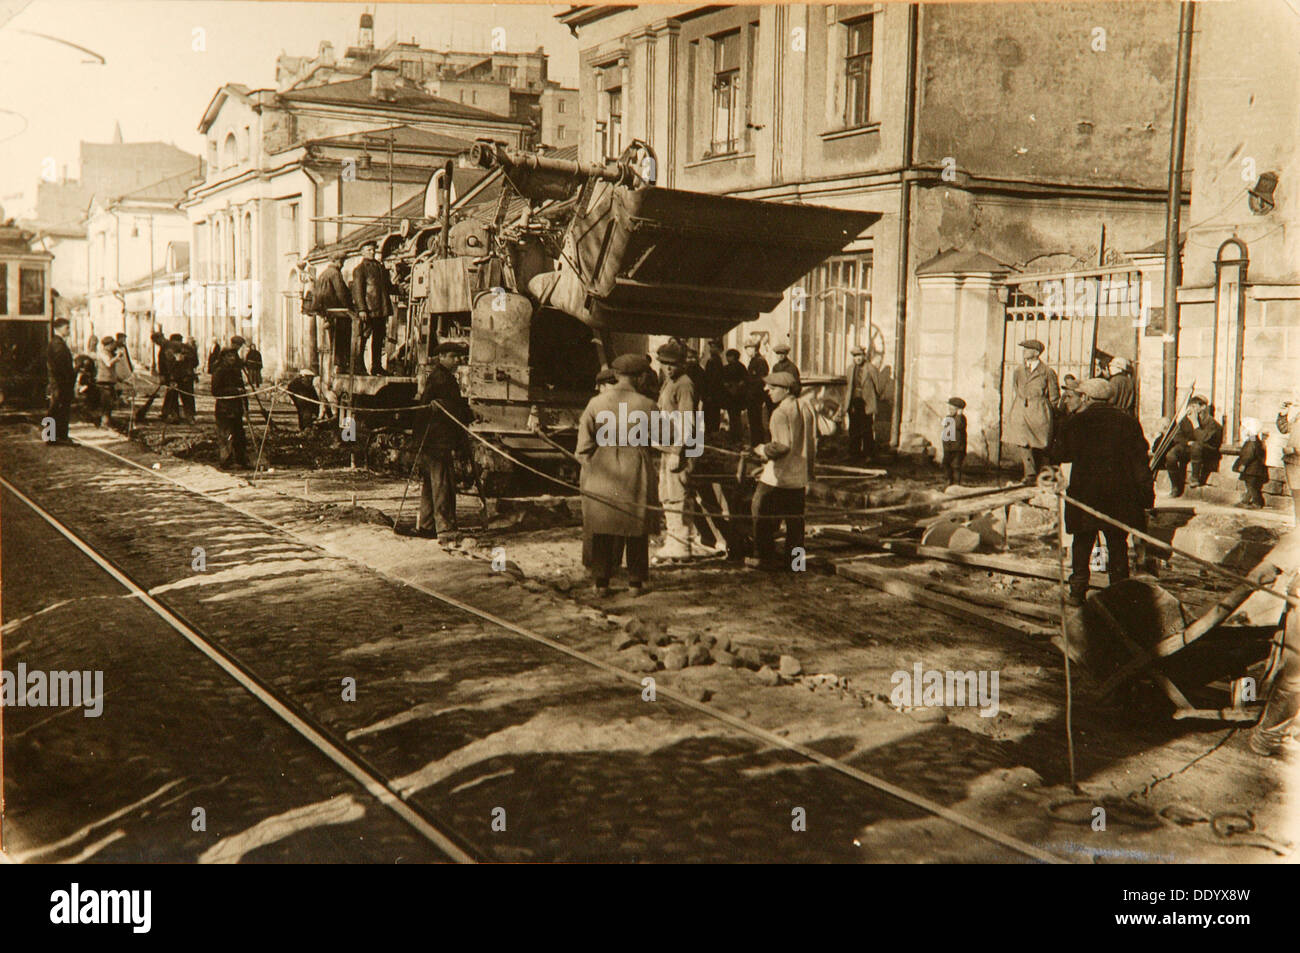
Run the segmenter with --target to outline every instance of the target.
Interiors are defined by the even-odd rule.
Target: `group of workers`
[[[376,241],[367,241],[360,246],[361,258],[352,271],[350,286],[341,273],[345,255],[340,250],[331,254],[326,265],[316,277],[303,311],[319,316],[333,342],[333,364],[340,372],[382,375],[388,373],[383,363],[384,342],[396,339],[396,329],[390,326],[395,313],[391,298],[393,290],[387,269],[380,259]],[[366,370],[364,360],[364,343],[367,338],[370,344],[370,369]]]

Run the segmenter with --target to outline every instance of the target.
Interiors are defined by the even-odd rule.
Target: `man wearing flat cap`
[[[244,415],[247,399],[244,383],[244,363],[239,353],[245,342],[243,336],[235,335],[230,340],[229,346],[221,350],[212,365],[211,378],[211,391],[215,401],[214,411],[222,469],[249,469],[247,438],[244,427]]]
[[[844,373],[847,384],[845,406],[837,416],[837,421],[842,422],[847,413],[849,428],[849,456],[852,461],[869,462],[874,455],[874,421],[881,401],[886,395],[886,384],[882,372],[869,360],[866,350],[860,346],[854,346],[851,350],[851,362]]]
[[[390,285],[387,269],[377,258],[377,244],[373,241],[366,241],[361,247],[362,257],[352,272],[352,296],[355,308],[360,317],[362,339],[368,333],[371,343],[370,374],[381,375],[385,373],[382,363],[383,348],[387,333],[387,319],[391,312]]]
[[[1053,409],[1059,398],[1059,387],[1056,373],[1042,361],[1043,343],[1033,339],[1020,342],[1025,364],[1016,368],[1013,377],[1013,395],[1005,433],[1003,440],[1018,449],[1023,468],[1024,482],[1031,485],[1046,461],[1053,434]]]
[[[803,547],[805,526],[803,517],[807,486],[814,477],[817,431],[814,411],[807,402],[798,400],[799,381],[787,372],[773,372],[765,380],[767,393],[775,405],[770,420],[771,440],[754,448],[754,452],[765,460],[751,506],[755,552],[745,563],[749,566],[766,570],[784,570],[793,568],[792,550]],[[778,520],[777,515],[782,515],[785,526],[784,557],[778,556],[775,543]]]
[[[422,479],[420,504],[415,534],[427,538],[437,538],[444,549],[454,546],[457,532],[455,458],[457,452],[469,452],[469,439],[462,425],[472,423],[472,412],[460,389],[454,369],[462,363],[469,350],[461,341],[444,341],[433,349],[427,378],[417,402],[429,405],[418,450]]]
[[[652,449],[646,442],[635,446],[610,438],[608,426],[602,435],[601,418],[632,418],[653,413],[657,405],[637,390],[637,383],[650,364],[640,355],[625,354],[615,359],[609,369],[615,381],[591,399],[579,419],[576,454],[582,465],[580,483],[583,494],[584,563],[591,572],[598,597],[608,595],[611,578],[625,557],[629,582],[633,596],[644,593],[649,571],[648,542],[652,516],[648,509],[656,476]]]
[[[1217,471],[1220,463],[1223,429],[1210,412],[1205,398],[1198,395],[1191,399],[1187,413],[1179,422],[1174,438],[1164,459],[1171,484],[1171,496],[1180,497],[1185,490],[1188,464],[1192,467],[1193,486],[1200,487],[1207,486],[1209,475]]]
[[[1148,443],[1136,418],[1109,403],[1114,392],[1109,380],[1094,378],[1079,383],[1080,408],[1064,422],[1059,444],[1055,451],[1056,462],[1071,464],[1067,495],[1130,527],[1145,530],[1147,509],[1154,505],[1154,489],[1148,465]],[[1128,531],[1105,522],[1066,501],[1065,530],[1074,536],[1071,543],[1072,572],[1069,581],[1069,603],[1075,606],[1083,605],[1090,579],[1090,558],[1099,532],[1104,536],[1109,554],[1108,574],[1112,584],[1129,576]]]
[[[746,386],[746,411],[749,427],[749,442],[755,445],[768,438],[765,420],[765,411],[770,410],[764,387],[764,382],[770,371],[767,361],[760,353],[760,341],[756,338],[752,338],[745,344],[747,377]]]
[[[684,453],[686,433],[678,432],[673,445],[660,447],[659,494],[661,504],[665,510],[665,537],[663,545],[655,556],[660,559],[686,559],[702,554],[693,518],[691,495],[687,488],[690,460]],[[665,373],[657,404],[659,411],[683,422],[684,426],[695,427],[697,403],[694,385],[685,368],[686,357],[682,348],[673,341],[658,348],[656,356]]]

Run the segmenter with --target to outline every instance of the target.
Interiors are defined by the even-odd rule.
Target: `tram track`
[[[306,712],[228,650],[217,644],[165,600],[148,594],[145,588],[115,565],[110,571],[111,561],[7,479],[0,477],[0,483],[7,485],[48,522],[104,568],[193,645],[208,656],[344,770],[450,858],[464,861],[484,858],[467,840],[440,826],[438,819],[412,804],[396,784],[352,746]],[[789,753],[945,821],[1024,857],[1038,862],[1061,863],[1069,861],[887,780],[662,684],[657,687],[659,696],[769,746]],[[394,584],[405,587],[490,626],[563,655],[608,677],[641,688],[643,675],[621,669],[597,657],[413,579],[376,569],[297,533],[293,529],[190,486],[98,445],[80,444],[123,466],[137,471],[252,520],[306,548],[331,558],[348,560]]]

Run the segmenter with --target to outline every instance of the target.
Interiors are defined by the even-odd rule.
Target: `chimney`
[[[371,95],[373,99],[392,102],[396,99],[397,70],[387,67],[376,66],[371,71]]]
[[[324,65],[329,66],[333,66],[335,62],[334,50],[331,41],[322,41],[319,46],[318,57],[319,61]]]

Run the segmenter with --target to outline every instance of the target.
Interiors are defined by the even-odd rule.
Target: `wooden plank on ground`
[[[845,531],[835,528],[823,528],[820,532],[826,538],[859,544],[870,549],[881,550],[908,557],[932,559],[1024,577],[1042,579],[1054,582],[1059,581],[1059,569],[1050,562],[1005,554],[956,553],[941,547],[924,546],[911,540],[881,539],[864,534]],[[1090,588],[1103,588],[1109,584],[1108,574],[1093,572],[1090,578]]]
[[[868,585],[900,598],[991,629],[1018,637],[1049,638],[1054,634],[1053,630],[962,599],[932,591],[903,578],[899,573],[866,564],[857,560],[841,560],[835,562],[836,574],[853,581]]]

